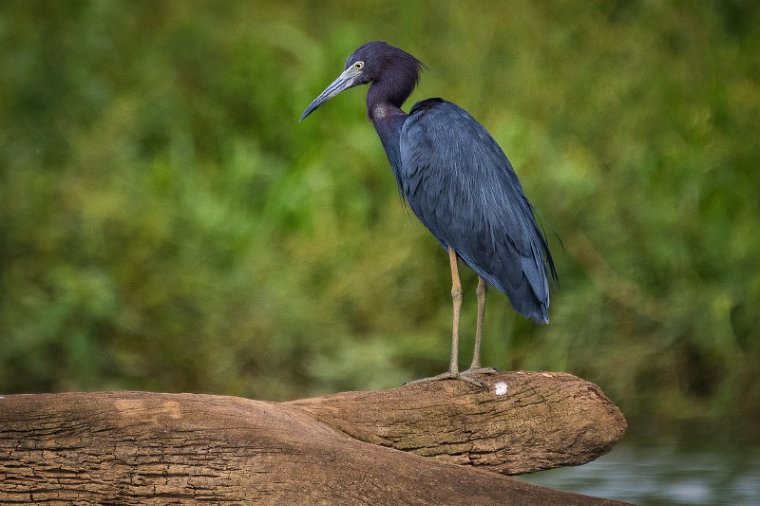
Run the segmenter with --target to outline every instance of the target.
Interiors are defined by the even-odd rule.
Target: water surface
[[[544,471],[520,477],[531,482],[556,489],[627,501],[640,505],[760,505],[760,444],[744,444],[712,442],[702,436],[698,441],[686,447],[682,444],[668,443],[655,444],[639,440],[624,440],[608,454],[590,463],[580,466]]]

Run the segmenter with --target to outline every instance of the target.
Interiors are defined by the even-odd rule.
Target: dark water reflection
[[[760,444],[714,443],[700,435],[698,442],[687,446],[672,443],[654,444],[635,439],[622,442],[607,455],[583,466],[545,471],[521,477],[531,482],[557,489],[622,500],[641,505],[760,505]]]

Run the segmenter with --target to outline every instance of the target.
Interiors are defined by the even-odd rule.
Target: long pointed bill
[[[347,69],[316,98],[308,106],[301,116],[299,121],[303,120],[321,105],[341,92],[357,84],[357,79],[361,73],[361,71],[352,66]]]

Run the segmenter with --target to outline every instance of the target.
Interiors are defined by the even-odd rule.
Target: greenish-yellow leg
[[[462,302],[462,289],[461,282],[459,277],[456,252],[449,246],[448,251],[450,263],[452,282],[451,292],[453,305],[452,330],[452,340],[449,373],[456,375],[459,372],[458,365],[459,325]]]
[[[475,370],[480,368],[480,353],[484,320],[487,292],[487,285],[485,281],[482,277],[479,277],[478,285],[476,291],[478,307],[477,308],[477,316],[475,340],[472,362],[470,366],[470,370]]]

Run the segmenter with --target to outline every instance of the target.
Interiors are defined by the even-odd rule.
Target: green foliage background
[[[634,423],[701,419],[753,423],[760,408],[760,218],[758,165],[760,161],[760,11],[754,1],[443,2],[437,1],[299,2],[5,1],[0,9],[0,392],[124,389],[211,392],[284,400],[343,389],[383,388],[446,368],[450,327],[449,275],[445,253],[400,201],[388,163],[364,110],[364,89],[346,92],[300,125],[296,119],[313,97],[341,71],[346,56],[366,40],[383,39],[409,50],[428,65],[420,86],[408,103],[434,95],[453,99],[485,124],[508,153],[547,228],[563,239],[552,243],[562,283],[553,294],[550,325],[541,328],[514,315],[503,295],[491,292],[483,361],[498,367],[571,371],[599,384]],[[474,277],[468,272],[463,334],[468,345],[474,325]]]

